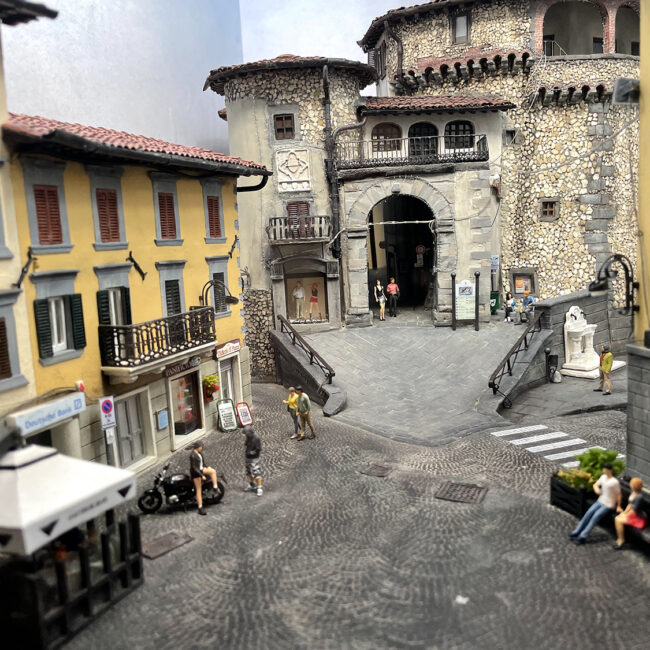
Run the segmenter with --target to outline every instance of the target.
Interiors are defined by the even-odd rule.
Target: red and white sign
[[[116,426],[116,420],[114,406],[114,401],[112,396],[99,399],[100,405],[100,412],[102,429],[108,429]]]
[[[239,339],[235,339],[227,342],[216,347],[215,351],[216,359],[219,359],[232,354],[240,350],[241,348],[241,344]]]
[[[248,404],[245,402],[241,402],[236,404],[236,410],[239,422],[240,422],[241,426],[247,426],[253,424],[253,419]]]
[[[423,255],[424,254],[426,249],[424,245],[417,245],[415,251],[416,249],[416,254],[421,255]]]

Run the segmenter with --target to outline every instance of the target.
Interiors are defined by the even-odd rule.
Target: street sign
[[[225,400],[221,400],[217,403],[217,407],[219,415],[219,425],[222,431],[228,432],[237,430],[239,428],[232,400],[227,399]]]
[[[422,255],[424,254],[426,249],[425,246],[420,244],[416,246],[416,254]]]
[[[99,399],[100,407],[101,425],[104,430],[116,427],[116,421],[113,395],[108,397],[104,397]]]
[[[247,426],[253,424],[253,419],[248,404],[245,402],[241,402],[236,404],[236,409],[238,418],[241,426]]]
[[[491,270],[497,270],[499,269],[500,261],[500,256],[498,255],[491,255],[490,259],[491,261]]]

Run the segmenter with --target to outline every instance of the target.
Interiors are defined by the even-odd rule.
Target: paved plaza
[[[145,560],[145,584],[68,643],[69,650],[174,649],[228,648],[243,649],[329,649],[422,648],[444,650],[555,650],[563,646],[580,650],[639,650],[647,648],[649,573],[648,561],[635,551],[613,552],[609,535],[597,529],[582,548],[569,543],[566,536],[576,519],[548,504],[549,475],[558,465],[486,431],[459,438],[446,446],[405,445],[315,413],[316,441],[291,442],[292,423],[281,401],[286,393],[279,385],[255,385],[254,416],[263,440],[264,497],[244,492],[242,435],[215,433],[206,438],[206,459],[227,475],[229,482],[225,503],[210,508],[205,518],[192,511],[141,517],[144,542],[170,531],[189,532],[194,541],[153,561]],[[625,438],[625,414],[615,411],[541,420],[552,429],[578,434],[601,446],[622,446]],[[447,479],[489,487],[481,504],[465,504],[435,499],[434,494]],[[384,478],[362,474],[373,463],[391,470]],[[175,454],[172,467],[187,471],[187,451]]]

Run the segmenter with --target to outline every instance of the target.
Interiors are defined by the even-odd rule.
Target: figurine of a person
[[[321,318],[321,314],[318,299],[318,285],[315,281],[311,286],[311,295],[309,305],[309,317],[312,321],[312,310],[315,305],[318,310],[319,316],[319,321]]]
[[[295,302],[296,319],[301,319],[303,316],[303,307],[304,303],[305,295],[304,289],[301,281],[297,281],[295,286],[292,292],[292,296]]]
[[[633,528],[642,530],[647,525],[647,518],[642,505],[642,494],[643,482],[641,478],[635,477],[630,480],[631,493],[628,500],[628,504],[624,511],[619,505],[618,511],[619,513],[615,518],[615,527],[617,535],[617,540],[614,546],[614,550],[621,550],[625,542],[625,526],[627,525]]]
[[[512,322],[512,318],[511,315],[514,311],[516,307],[516,300],[513,296],[511,292],[506,292],[505,309],[505,315],[504,322]]]
[[[389,283],[386,288],[386,292],[388,293],[389,309],[389,314],[392,318],[397,316],[397,301],[400,295],[399,287],[395,281],[395,277],[391,277]]]
[[[380,280],[377,278],[376,284],[374,288],[374,297],[376,301],[379,305],[379,321],[385,321],[385,310],[386,298],[383,287]]]
[[[198,507],[198,514],[202,515],[206,515],[203,505],[202,494],[202,485],[204,480],[208,479],[212,480],[213,490],[218,491],[217,475],[215,470],[211,467],[205,465],[202,453],[203,449],[203,442],[199,440],[194,443],[193,450],[190,455],[190,475],[194,484],[195,490],[195,495]]]
[[[529,322],[530,316],[534,309],[535,298],[531,295],[529,290],[524,290],[524,296],[520,310],[520,316],[522,322]]]
[[[613,363],[613,355],[607,345],[602,345],[601,350],[599,366],[599,383],[597,388],[593,389],[596,392],[600,392],[605,388],[603,395],[611,395],[611,382],[610,375]]]

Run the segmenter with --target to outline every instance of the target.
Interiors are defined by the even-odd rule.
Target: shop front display
[[[198,372],[192,372],[177,378],[170,379],[172,402],[172,408],[174,435],[178,436],[189,434],[202,427],[200,402],[201,394],[199,387]]]
[[[326,282],[324,276],[319,274],[309,275],[290,275],[285,278],[285,294],[287,302],[286,308],[289,320],[296,323],[313,322],[326,322],[328,318]]]

